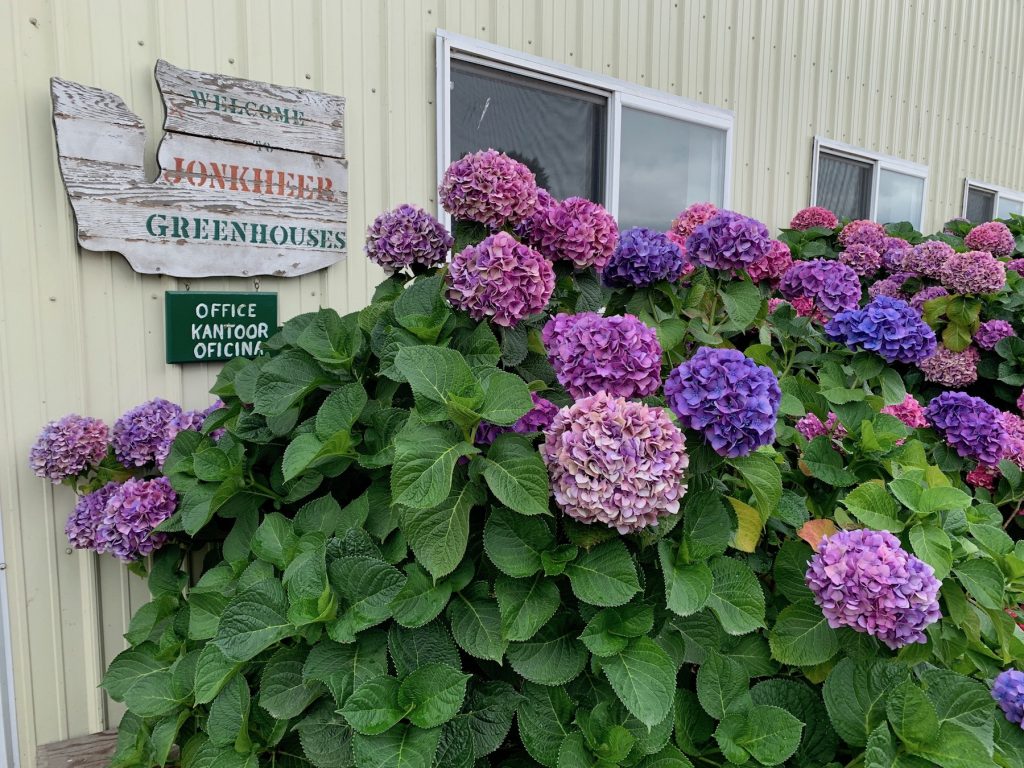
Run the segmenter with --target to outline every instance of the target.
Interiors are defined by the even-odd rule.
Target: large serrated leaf
[[[303,675],[303,668],[308,656],[308,650],[301,647],[291,647],[278,650],[271,658],[264,669],[261,680],[259,702],[260,706],[276,719],[287,720],[298,716],[326,690],[322,684]]]
[[[220,622],[214,642],[228,659],[238,662],[247,661],[272,645],[293,634],[294,628],[287,618],[287,601],[284,589],[278,580],[271,578],[263,580],[240,592],[227,606]]]
[[[765,608],[765,597],[759,582],[748,566],[732,558],[720,557],[711,562],[713,582],[712,590],[707,602],[708,606],[715,614],[728,634],[742,635],[764,626]]]
[[[542,459],[529,440],[519,435],[507,433],[498,437],[488,451],[483,464],[483,475],[491,491],[500,502],[512,510],[525,515],[548,515],[548,476]]]
[[[436,578],[444,577],[453,571],[463,559],[469,539],[469,515],[472,508],[484,502],[484,495],[476,484],[468,482],[461,472],[453,479],[450,494],[438,505],[427,509],[417,508],[406,508],[400,514],[400,526],[418,561]]]
[[[642,637],[635,639],[622,651],[604,660],[603,670],[616,694],[625,706],[636,718],[649,727],[662,722],[670,711],[675,691],[675,666],[663,649],[648,638]]]
[[[833,657],[839,650],[839,641],[837,633],[829,625],[821,610],[811,602],[802,602],[785,607],[780,613],[769,635],[769,641],[773,657],[782,663],[800,666],[810,666],[823,663]]]
[[[507,642],[503,636],[499,608],[496,600],[490,596],[487,582],[476,582],[454,596],[448,608],[448,614],[452,633],[456,641],[467,653],[478,658],[496,661],[500,661],[504,653]]]
[[[635,566],[624,543],[620,540],[613,540],[604,543],[585,553],[566,567],[573,592],[581,600],[592,605],[607,607],[622,605],[638,592],[640,588]]]

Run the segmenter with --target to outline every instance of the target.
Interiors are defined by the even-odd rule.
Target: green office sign
[[[260,292],[188,292],[168,291],[165,296],[166,363],[189,363],[222,361],[237,357],[254,357],[261,354],[262,343],[277,331],[277,294]]]

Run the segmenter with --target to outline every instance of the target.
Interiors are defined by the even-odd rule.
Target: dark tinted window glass
[[[995,193],[983,190],[973,187],[968,188],[966,217],[969,221],[977,223],[988,221],[993,218],[995,199]]]
[[[859,219],[870,218],[871,181],[873,165],[821,151],[819,155],[816,204],[830,209],[841,219]]]

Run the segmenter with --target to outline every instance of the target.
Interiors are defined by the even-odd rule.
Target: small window
[[[871,208],[872,164],[822,151],[819,155],[817,197],[816,204],[821,205],[833,211],[838,217],[846,219],[859,219],[870,218]]]
[[[968,179],[966,183],[963,216],[973,223],[985,222],[997,218],[1007,218],[1011,215],[1024,215],[1024,193]]]
[[[973,187],[969,187],[964,215],[971,222],[978,223],[991,220],[994,215],[996,194],[994,192]]]

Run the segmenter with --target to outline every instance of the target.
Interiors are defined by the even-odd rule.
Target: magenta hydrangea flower
[[[573,315],[560,313],[548,321],[542,330],[542,340],[548,351],[548,357],[562,386],[577,400],[604,391],[620,397],[642,397],[654,394],[661,385],[661,348],[654,330],[632,315],[605,317],[593,312],[585,312]]]
[[[918,363],[918,367],[928,381],[950,387],[960,387],[967,386],[977,381],[978,375],[977,367],[980,355],[976,347],[970,346],[960,352],[954,352],[940,344],[932,355]]]
[[[859,529],[839,532],[822,539],[818,552],[811,557],[804,580],[832,628],[847,627],[876,637],[892,649],[927,641],[923,629],[939,619],[941,614],[937,597],[941,582],[935,578],[933,568],[903,549],[898,539],[887,531]]]
[[[699,226],[705,223],[718,214],[719,210],[715,205],[709,202],[698,202],[690,205],[674,219],[667,234],[672,240],[685,249],[685,241]]]
[[[1022,391],[1018,398],[1016,402],[1017,408],[1023,412],[1024,412],[1024,391]]]
[[[730,211],[723,210],[696,228],[686,241],[687,258],[693,259],[707,267],[725,271],[746,270],[751,264],[767,257],[771,249],[771,240],[766,226],[755,219]]]
[[[794,262],[789,248],[784,242],[772,239],[768,253],[764,257],[748,265],[746,270],[752,281],[776,283]]]
[[[782,393],[775,375],[768,367],[759,365],[737,350],[700,347],[692,358],[675,368],[666,380],[664,391],[669,406],[685,428],[702,432],[714,450],[722,456],[731,457],[745,456],[761,446],[769,445],[775,440],[775,425]]]
[[[1013,271],[1024,276],[1024,258],[1018,258],[1007,262],[1005,266],[1008,271]]]
[[[994,680],[991,693],[1009,722],[1024,726],[1024,672],[1014,669],[1008,669],[1000,673]]]
[[[1004,320],[998,319],[993,319],[980,324],[973,337],[975,342],[983,349],[990,350],[994,348],[998,342],[1003,339],[1015,336],[1015,332],[1012,324]]]
[[[848,436],[847,430],[838,420],[838,415],[830,411],[824,423],[814,412],[809,412],[798,420],[795,425],[796,431],[809,441],[821,436],[827,436],[837,441],[841,441]]]
[[[973,487],[994,491],[1001,472],[997,467],[978,463],[965,477],[965,481]]]
[[[815,227],[822,227],[830,229],[835,229],[839,224],[838,218],[832,211],[824,207],[818,206],[810,206],[802,209],[795,214],[792,218],[789,227],[796,230],[806,230]]]
[[[660,518],[676,514],[686,489],[683,477],[688,461],[682,434],[663,409],[634,402],[603,392],[580,400],[557,412],[539,452],[547,465],[554,499],[565,514],[584,523],[602,523],[625,534],[656,524]]]
[[[994,293],[1002,289],[1006,282],[1005,265],[994,256],[986,251],[968,251],[961,253],[955,253],[948,258],[943,266],[939,279],[943,286],[953,293],[960,294],[983,294]]]
[[[448,301],[456,308],[467,312],[475,320],[489,319],[499,326],[511,327],[526,317],[539,312],[546,307],[554,287],[554,273],[551,264],[541,255],[505,232],[500,232],[486,238],[478,244],[467,247],[453,258],[446,276]]]
[[[152,463],[158,466],[162,465],[178,432],[176,425],[182,411],[181,407],[162,398],[156,398],[134,407],[121,416],[114,424],[112,440],[116,458],[124,467],[141,467]]]
[[[1009,437],[1002,421],[1000,411],[982,399],[962,392],[943,392],[929,402],[924,414],[932,425],[961,457],[971,458],[983,463],[993,465],[1003,458],[1008,447]]]
[[[914,294],[910,301],[912,307],[923,312],[925,303],[934,299],[949,295],[948,291],[944,288],[940,286],[929,286]]]
[[[663,280],[676,281],[683,267],[683,255],[679,248],[666,234],[642,227],[637,227],[621,232],[613,254],[602,270],[602,279],[608,287],[646,287]]]
[[[1024,470],[1024,419],[1015,414],[1001,411],[1000,420],[1007,434],[1007,446],[1002,458],[1009,460]]]
[[[495,425],[485,421],[481,423],[477,429],[475,440],[476,444],[485,446],[492,444],[499,435],[508,432],[524,434],[546,430],[551,423],[558,411],[558,406],[535,393],[531,393],[533,407],[512,425],[508,426]]]
[[[838,257],[841,262],[848,265],[859,275],[863,277],[869,277],[875,274],[882,267],[882,257],[876,249],[862,243],[853,243],[840,253]]]
[[[102,461],[107,452],[109,433],[107,425],[99,419],[72,414],[68,414],[60,419],[46,424],[30,450],[29,461],[32,471],[39,477],[48,479],[54,484],[58,484],[65,479],[79,476],[91,466]]]
[[[601,205],[579,197],[571,197],[550,208],[533,223],[533,241],[536,248],[549,259],[570,261],[578,270],[593,267],[599,270],[603,268],[613,253],[618,235],[618,230],[615,220]]]
[[[845,248],[855,244],[865,245],[878,252],[882,250],[884,240],[887,236],[883,226],[873,221],[867,220],[855,220],[846,224],[841,231],[838,238],[840,244]]]
[[[439,221],[420,207],[404,204],[392,210],[380,214],[368,229],[364,249],[365,254],[370,260],[389,271],[396,271],[416,263],[428,267],[443,263],[453,243],[453,238]]]
[[[911,429],[922,428],[930,426],[925,416],[924,409],[913,395],[907,394],[902,402],[897,404],[884,406],[881,410],[882,413],[896,417]]]
[[[789,304],[786,300],[776,297],[767,299],[767,313],[770,315],[774,313],[778,308],[784,304]]]
[[[890,271],[898,271],[902,269],[902,266],[905,256],[913,249],[910,243],[900,238],[887,236],[883,240],[882,248],[880,252],[883,268]]]
[[[806,317],[815,322],[822,324],[828,321],[830,316],[816,306],[814,299],[800,296],[789,300],[796,312],[798,316]]]
[[[155,532],[155,528],[176,512],[177,497],[166,476],[148,480],[131,479],[118,486],[111,495],[104,509],[103,516],[96,529],[96,543],[98,551],[111,553],[120,559],[129,562],[151,554],[162,546],[167,540],[166,534]]]
[[[546,189],[538,187],[537,192],[537,200],[533,212],[514,226],[514,233],[530,245],[536,246],[536,235],[538,226],[553,208],[558,206],[559,202]]]
[[[936,350],[937,342],[934,331],[923,321],[921,315],[903,300],[881,296],[874,299],[864,307],[839,313],[824,326],[828,338],[842,343],[852,349],[862,349],[875,352],[888,362],[917,363],[933,354]]]
[[[65,530],[69,542],[75,549],[93,549],[97,547],[96,537],[97,529],[103,517],[104,511],[109,500],[120,485],[115,482],[110,482],[96,490],[79,497],[73,511],[69,516],[66,523]]]
[[[780,282],[780,292],[788,299],[806,298],[812,300],[815,307],[828,316],[857,307],[861,296],[861,287],[858,275],[852,268],[838,261],[823,259],[816,259],[808,261],[797,261],[783,275]]]
[[[1014,236],[1006,225],[997,221],[990,221],[974,227],[965,237],[964,244],[968,249],[988,252],[996,256],[1007,256],[1013,253],[1016,246]]]
[[[941,275],[946,262],[956,252],[947,243],[937,240],[927,240],[913,247],[905,253],[902,264],[902,269],[913,274],[938,279]]]
[[[870,298],[876,298],[880,296],[884,296],[906,300],[907,298],[902,291],[902,286],[914,275],[904,272],[898,272],[883,279],[872,282],[868,287],[868,294]]]
[[[537,203],[537,188],[535,176],[527,166],[492,148],[467,155],[451,164],[446,170],[437,190],[441,204],[455,219],[477,222],[495,230],[507,225],[514,225],[533,213]]]

